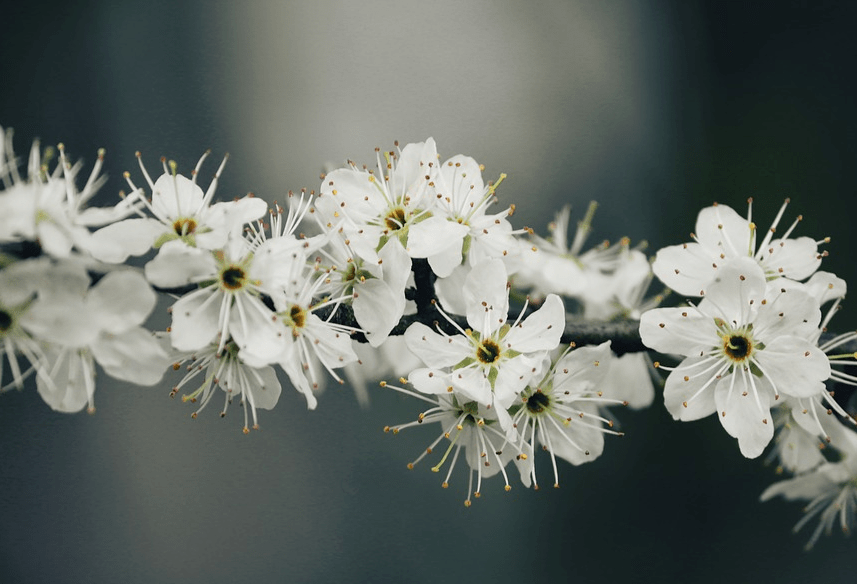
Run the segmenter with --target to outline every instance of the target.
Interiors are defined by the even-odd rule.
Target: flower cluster
[[[156,385],[167,370],[182,371],[169,394],[195,403],[194,418],[218,395],[224,417],[235,398],[243,408],[244,433],[259,427],[259,410],[277,406],[285,378],[313,410],[328,379],[353,385],[362,405],[368,401],[367,381],[393,377],[380,386],[428,404],[414,420],[385,428],[391,431],[439,423],[434,440],[408,467],[440,450],[431,471],[444,472],[442,486],[447,488],[460,458],[468,473],[466,505],[483,494],[483,482],[498,474],[509,491],[511,462],[524,486],[538,488],[548,463],[555,488],[560,484],[558,458],[578,466],[603,454],[606,435],[620,435],[611,407],[646,408],[654,399],[658,368],[669,373],[664,385],[664,404],[676,420],[689,421],[715,415],[746,457],[755,459],[767,449],[778,470],[795,474],[762,494],[810,499],[806,520],[822,517],[810,544],[837,519],[844,530],[850,527],[857,501],[856,431],[827,384],[857,385],[847,367],[857,363],[853,346],[857,333],[834,336],[825,331],[847,290],[844,281],[819,269],[826,241],[791,237],[799,221],[777,234],[785,203],[759,243],[751,206],[745,219],[723,204],[701,210],[691,242],[661,249],[652,261],[626,238],[585,249],[597,205],[592,202],[570,235],[571,207],[561,209],[544,237],[509,223],[516,206],[495,207],[505,174],[486,182],[483,166],[464,154],[443,159],[433,139],[376,152],[372,167],[350,163],[323,176],[318,192],[289,193],[284,207],[250,195],[225,201],[214,200],[226,156],[205,189],[198,184],[208,151],[186,177],[171,160],[161,159],[162,172],[154,179],[137,152],[139,171],[124,176],[130,190],[112,207],[88,207],[102,184],[103,150],[82,189],[78,187],[82,163],[70,164],[62,146],[55,150],[33,145],[24,171],[13,153],[11,132],[5,132],[0,153],[0,387],[23,389],[31,379],[47,404],[57,411],[93,410],[96,372],[143,385]],[[171,299],[169,328],[158,333],[144,329],[159,293]],[[680,307],[657,308],[667,293],[648,295],[654,274],[673,292],[692,298]],[[652,363],[644,347],[665,354],[671,364]]]
[[[112,208],[85,208],[103,182],[99,175],[104,155],[102,151],[83,189],[78,191],[76,178],[83,165],[68,163],[62,145],[59,158],[51,171],[52,150],[43,155],[37,142],[30,152],[26,177],[20,174],[12,146],[12,133],[7,131],[0,146],[0,177],[5,187],[0,193],[0,241],[4,250],[0,257],[0,377],[3,390],[23,387],[26,378],[34,374],[40,395],[50,407],[60,412],[94,411],[95,362],[111,377],[144,385],[159,383],[169,358],[158,341],[141,326],[154,308],[157,296],[139,272],[109,269],[93,259],[92,251],[99,248],[89,228],[120,219],[136,211],[136,202],[127,198]]]

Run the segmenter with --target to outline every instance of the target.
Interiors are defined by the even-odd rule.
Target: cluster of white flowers
[[[675,367],[659,366],[669,371],[664,390],[665,405],[676,420],[691,421],[715,414],[725,430],[737,440],[742,455],[755,459],[773,442],[770,458],[777,461],[779,470],[800,475],[766,492],[765,498],[779,493],[796,498],[831,472],[823,451],[850,459],[854,450],[853,420],[834,399],[826,384],[829,379],[854,386],[857,379],[830,366],[855,364],[854,354],[831,355],[834,350],[855,337],[852,333],[822,342],[822,335],[846,291],[845,282],[831,274],[817,270],[825,253],[817,248],[828,239],[817,241],[807,237],[789,238],[800,218],[780,237],[774,237],[788,200],[758,246],[751,201],[746,220],[726,205],[715,205],[700,212],[692,242],[665,248],[657,253],[652,270],[668,286],[682,295],[700,297],[683,307],[653,309],[641,315],[640,332],[644,345],[662,353],[685,356]],[[832,505],[853,505],[853,494],[832,498]],[[852,470],[842,493],[854,486],[857,476]],[[836,465],[838,476],[854,465],[852,461]],[[843,528],[851,517],[843,510]],[[833,303],[823,318],[822,306]],[[825,511],[822,522],[831,523]]]
[[[592,202],[569,242],[570,207],[558,213],[546,239],[509,223],[515,205],[492,213],[503,174],[494,183],[483,179],[484,167],[468,156],[440,157],[433,139],[376,154],[373,168],[349,163],[323,177],[318,193],[289,194],[287,209],[250,195],[222,203],[214,200],[225,157],[205,191],[197,183],[207,152],[187,177],[165,158],[155,181],[137,154],[142,182],[125,173],[130,190],[113,208],[86,208],[100,186],[103,151],[81,191],[76,187],[80,166],[33,144],[24,178],[8,131],[0,147],[0,369],[3,389],[22,388],[31,376],[44,400],[57,411],[92,410],[97,365],[110,376],[144,385],[156,385],[168,369],[185,370],[169,394],[196,403],[193,418],[218,394],[223,398],[222,416],[236,396],[243,407],[244,433],[259,427],[257,410],[275,408],[282,391],[280,371],[313,410],[326,380],[349,381],[365,404],[367,380],[391,376],[400,381],[380,385],[429,404],[413,421],[386,428],[391,432],[432,422],[441,424],[435,439],[408,467],[439,450],[433,472],[445,471],[442,486],[447,487],[462,451],[469,476],[465,505],[483,493],[483,480],[499,474],[510,491],[509,462],[514,462],[523,485],[538,488],[537,460],[550,461],[554,487],[560,486],[557,458],[578,466],[601,455],[607,434],[621,435],[609,409],[614,406],[647,407],[654,400],[657,365],[670,372],[664,391],[666,407],[677,420],[695,420],[715,413],[746,457],[758,457],[769,444],[780,468],[798,475],[765,493],[814,498],[810,508],[829,527],[838,508],[843,527],[849,526],[855,502],[855,433],[839,419],[851,419],[826,388],[827,380],[854,385],[857,378],[830,366],[854,364],[853,354],[837,355],[857,334],[829,338],[822,334],[845,292],[844,281],[817,270],[824,254],[812,238],[789,238],[795,225],[775,240],[776,221],[757,247],[755,224],[722,204],[701,211],[693,242],[660,250],[653,261],[626,239],[584,250],[596,207]],[[156,290],[172,298],[170,328],[155,333],[142,328],[156,303]],[[647,296],[654,274],[680,295],[702,297],[678,308],[656,308],[665,295]],[[682,357],[671,367],[652,363],[643,347]],[[829,462],[817,445],[842,455],[839,462]],[[143,269],[130,266],[130,257],[146,256]]]
[[[157,296],[140,273],[129,269],[102,269],[89,253],[97,247],[89,228],[110,223],[135,212],[137,202],[128,198],[111,208],[83,208],[103,182],[99,175],[103,157],[102,151],[82,191],[77,189],[76,178],[82,166],[68,164],[61,144],[53,172],[50,167],[53,150],[43,156],[36,142],[30,152],[26,176],[21,176],[12,147],[12,132],[6,132],[0,144],[0,176],[4,187],[0,195],[0,369],[2,389],[22,388],[27,377],[35,375],[39,393],[54,410],[65,412],[94,411],[95,362],[112,377],[148,386],[158,383],[170,359],[157,340],[141,326],[154,308]]]

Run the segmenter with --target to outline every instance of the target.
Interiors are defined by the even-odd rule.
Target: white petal
[[[357,356],[353,349],[353,341],[347,333],[337,332],[325,324],[320,318],[313,314],[308,314],[305,329],[308,338],[312,340],[313,348],[318,357],[328,368],[333,369],[343,367],[358,360]]]
[[[450,276],[456,268],[462,264],[462,247],[459,245],[451,245],[443,250],[428,257],[429,264],[435,274],[440,278],[444,278]]]
[[[83,348],[92,343],[97,337],[100,329],[95,325],[96,315],[82,299],[76,296],[58,297],[49,299],[39,298],[30,305],[29,310],[20,317],[19,321],[22,327],[34,336],[42,340],[69,347]]]
[[[756,458],[761,454],[773,437],[774,425],[770,410],[770,404],[772,397],[771,387],[759,378],[752,379],[756,387],[755,392],[749,382],[754,376],[750,373],[742,371],[731,390],[728,379],[722,380],[715,389],[714,394],[718,418],[726,431],[738,440],[741,453],[747,458]]]
[[[596,408],[583,405],[579,407],[585,412],[583,417],[572,417],[561,431],[551,424],[545,424],[554,454],[574,465],[578,465],[593,461],[603,453],[604,443],[604,433],[595,428],[586,424],[599,424],[598,420],[587,421],[586,414],[599,415]]]
[[[639,330],[643,344],[652,349],[661,353],[685,355],[695,355],[703,350],[707,350],[719,344],[719,339],[715,325],[710,319],[701,315],[692,307],[685,308],[662,308],[646,311],[641,315]]]
[[[830,377],[831,367],[826,355],[817,347],[811,345],[808,341],[796,337],[782,336],[774,339],[766,345],[764,349],[757,351],[754,357],[764,375],[768,376],[777,391],[789,396],[798,397],[808,397],[820,395],[825,389],[824,381]]]
[[[98,316],[98,324],[104,331],[116,334],[143,323],[152,311],[158,298],[142,274],[130,270],[107,273],[87,294],[86,302]]]
[[[411,372],[408,377],[408,382],[416,388],[420,392],[428,394],[446,394],[452,386],[447,374],[440,370],[428,368],[420,368]]]
[[[222,302],[232,300],[223,298],[223,293],[211,287],[192,292],[178,300],[172,307],[172,323],[170,331],[171,342],[173,347],[181,351],[192,351],[200,349],[209,344],[217,341],[220,311]]]
[[[766,290],[766,283],[764,274],[761,267],[753,260],[748,258],[739,258],[730,261],[719,269],[717,277],[706,291],[706,296],[699,305],[700,312],[721,318],[733,326],[747,324],[753,321],[755,315],[760,306]]]
[[[540,308],[510,330],[503,339],[503,343],[509,348],[522,353],[551,350],[557,347],[565,326],[565,314],[562,300],[556,295],[550,294]]]
[[[37,389],[42,398],[53,410],[68,413],[80,412],[89,403],[93,396],[95,379],[95,369],[91,357],[73,350],[60,353],[52,352],[49,356],[49,365],[46,369],[52,373],[50,377],[39,375],[37,379]]]
[[[489,382],[481,368],[473,367],[454,370],[450,375],[449,378],[454,388],[454,393],[459,397],[459,401],[475,401],[483,405],[491,405],[495,399]]]
[[[680,294],[687,296],[700,296],[708,285],[717,275],[718,266],[726,261],[697,243],[688,243],[664,248],[658,251],[652,265],[652,269],[656,276],[666,285]]]
[[[801,237],[796,239],[778,240],[771,241],[766,249],[761,250],[761,262],[767,273],[778,274],[796,280],[803,280],[815,272],[821,263],[821,256],[818,252],[818,245],[813,239],[806,237]]]
[[[382,248],[378,254],[379,264],[382,268],[383,273],[382,277],[389,285],[394,292],[403,294],[408,280],[411,274],[411,268],[412,262],[406,251],[397,238],[393,238],[389,243]]]
[[[767,344],[777,337],[785,335],[791,335],[807,338],[813,337],[817,332],[821,317],[821,311],[816,299],[802,290],[792,287],[781,288],[779,284],[780,280],[774,280],[769,287],[769,292],[766,296],[766,304],[759,307],[757,316],[754,320],[754,335],[760,340]]]
[[[468,211],[470,202],[475,205],[480,203],[485,190],[483,181],[481,168],[478,162],[469,156],[457,155],[445,161],[439,167],[439,183],[443,187],[438,189],[438,195],[451,198],[456,207]]]
[[[388,336],[393,327],[398,323],[404,312],[405,304],[405,298],[402,293],[396,294],[384,280],[372,279],[360,284],[355,285],[355,297],[352,304],[354,315],[361,328],[365,329],[367,338],[371,346],[378,347]]]
[[[462,241],[469,231],[468,227],[440,216],[434,216],[409,226],[407,251],[411,258],[425,258],[439,253],[451,247],[458,247],[460,252]]]
[[[253,376],[258,375],[258,379],[250,383],[248,388],[251,394],[252,403],[253,407],[267,410],[271,410],[276,406],[282,391],[281,385],[277,377],[276,372],[273,367],[267,366],[260,368],[250,368],[249,375]]]
[[[91,346],[92,354],[100,366],[112,377],[132,382],[139,385],[151,386],[161,381],[171,359],[162,348],[158,340],[148,331],[141,327],[134,327],[115,335],[104,334]]]
[[[649,356],[645,353],[640,353],[628,353],[613,359],[600,386],[605,397],[624,401],[628,403],[628,407],[635,410],[649,407],[655,399],[655,388],[651,373],[652,363]]]
[[[508,409],[524,389],[533,380],[534,374],[540,370],[541,361],[544,355],[537,353],[533,355],[520,355],[514,358],[502,361],[498,369],[498,373],[494,385],[495,402],[499,409]]]
[[[723,251],[727,257],[749,257],[753,252],[750,246],[751,240],[751,231],[748,221],[739,215],[730,207],[721,204],[709,207],[700,211],[696,224],[697,241],[709,250],[719,249]]]
[[[436,279],[435,287],[438,299],[444,311],[448,313],[460,315],[465,315],[467,311],[467,306],[461,292],[470,270],[467,266],[461,265],[454,269],[450,276]]]
[[[154,185],[152,197],[152,207],[157,215],[170,219],[195,216],[202,204],[204,194],[201,188],[183,175],[172,175],[164,173],[157,180]]]
[[[296,390],[304,395],[307,401],[307,405],[308,409],[313,410],[317,407],[317,400],[308,381],[303,373],[301,365],[295,352],[290,359],[285,359],[279,363],[280,367],[285,371]]]
[[[200,247],[206,249],[217,249],[223,246],[231,234],[239,234],[244,225],[261,218],[267,211],[267,204],[264,200],[254,197],[246,196],[240,199],[233,201],[217,203],[204,212],[200,218],[199,232],[196,236],[196,244]]]
[[[382,179],[366,172],[350,169],[337,169],[325,176],[320,190],[320,194],[315,200],[314,204],[323,220],[330,222],[332,226],[340,222],[343,218],[349,221],[351,225],[361,227],[369,220],[376,218],[384,212],[388,205],[383,192],[384,186],[376,182]]]
[[[239,349],[239,357],[249,366],[259,368],[272,363],[278,362],[288,350],[289,336],[291,332],[283,324],[258,298],[244,295],[236,295],[233,308],[230,312],[229,333]]]
[[[599,390],[605,377],[615,364],[610,347],[610,340],[596,346],[587,346],[579,347],[567,353],[556,362],[553,386],[554,391],[568,392],[574,395],[581,395]],[[614,395],[606,396],[621,399]]]
[[[122,263],[130,256],[141,256],[150,250],[158,237],[162,234],[167,232],[167,228],[157,220],[146,218],[133,218],[108,225],[93,233],[88,250],[96,259],[110,263]]]
[[[469,342],[462,335],[446,336],[440,335],[421,323],[413,323],[406,331],[404,336],[407,347],[412,353],[418,357],[429,367],[440,368],[454,365],[469,357],[473,357],[473,351]]]
[[[692,421],[705,417],[714,412],[716,408],[713,395],[713,390],[717,382],[716,376],[725,373],[722,363],[717,359],[702,357],[688,357],[668,376],[664,389],[664,399],[666,407],[675,420]]]
[[[776,284],[785,286],[787,284],[801,287],[818,301],[819,305],[823,305],[829,301],[842,298],[844,297],[847,291],[847,283],[833,274],[828,272],[820,271],[813,274],[811,278],[804,284],[799,283],[786,279],[779,280]]]
[[[146,278],[154,285],[164,288],[180,287],[199,280],[201,277],[210,276],[214,279],[217,272],[214,260],[210,252],[188,246],[180,240],[174,240],[163,245],[155,258],[146,264],[145,269]]]
[[[471,328],[485,335],[491,334],[502,326],[506,321],[508,314],[508,301],[507,274],[505,266],[501,260],[495,259],[483,263],[473,267],[466,279],[463,292],[467,308],[467,322]]]
[[[68,257],[73,246],[73,242],[68,232],[68,229],[56,223],[53,220],[49,219],[36,223],[36,236],[44,252],[56,258],[64,258]]]

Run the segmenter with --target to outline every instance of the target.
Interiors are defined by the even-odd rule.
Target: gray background
[[[15,127],[20,154],[36,136],[92,163],[97,147],[107,147],[109,181],[100,201],[113,200],[140,149],[153,173],[162,154],[188,172],[204,149],[232,154],[218,192],[226,199],[252,191],[270,201],[282,200],[287,189],[316,188],[323,163],[372,162],[373,148],[436,137],[441,154],[468,153],[486,165],[488,177],[507,172],[500,199],[518,206],[515,223],[543,230],[553,211],[567,201],[580,212],[591,198],[601,202],[592,242],[624,236],[658,247],[687,240],[698,209],[716,199],[744,212],[746,196],[755,196],[757,222],[765,227],[785,196],[805,218],[798,234],[833,237],[825,267],[854,282],[852,210],[855,187],[854,10],[851,3],[778,3],[751,9],[733,2],[370,2],[74,2],[5,6],[0,31],[0,124]],[[495,478],[469,510],[462,507],[467,477],[460,471],[445,491],[426,463],[409,472],[405,467],[435,436],[434,429],[420,428],[392,436],[381,433],[383,425],[411,420],[421,409],[416,401],[374,390],[370,410],[361,410],[349,388],[330,387],[314,413],[287,387],[275,411],[261,413],[262,431],[243,436],[240,409],[221,420],[213,409],[190,421],[190,407],[167,397],[173,378],[156,388],[139,388],[99,378],[96,415],[57,415],[43,404],[33,388],[0,397],[0,579],[25,582],[525,581],[529,580],[743,582],[838,582],[853,578],[854,543],[837,534],[806,555],[800,551],[809,534],[790,535],[801,505],[756,500],[776,475],[759,461],[745,461],[714,418],[688,425],[673,422],[658,401],[646,412],[620,412],[625,438],[608,440],[605,456],[590,465],[561,468],[562,489],[504,491]],[[856,324],[849,304],[833,323],[841,331]]]

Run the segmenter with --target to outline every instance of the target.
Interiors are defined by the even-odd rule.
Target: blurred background
[[[754,218],[765,228],[786,196],[793,200],[785,221],[805,215],[797,234],[832,238],[824,267],[855,284],[857,265],[852,259],[857,115],[853,63],[857,6],[849,2],[782,2],[763,4],[696,0],[651,2],[543,1],[321,2],[31,2],[4,5],[0,39],[0,125],[16,128],[16,150],[23,155],[36,136],[91,164],[99,147],[106,147],[109,181],[98,202],[114,201],[128,169],[138,180],[136,149],[154,173],[163,154],[187,172],[208,147],[216,160],[231,153],[218,193],[225,199],[253,192],[269,201],[282,200],[289,189],[317,189],[323,165],[373,161],[373,149],[435,137],[442,157],[464,152],[485,164],[487,177],[509,174],[499,192],[502,203],[517,203],[515,225],[543,231],[557,208],[569,202],[579,214],[591,199],[600,203],[591,242],[628,236],[656,248],[687,240],[699,208],[716,200],[745,213],[747,196],[755,197]],[[779,500],[760,504],[757,497],[777,476],[759,460],[745,460],[714,418],[691,424],[673,422],[658,398],[648,411],[619,413],[625,437],[608,440],[604,456],[587,466],[560,468],[561,489],[504,491],[494,478],[469,510],[463,507],[467,482],[463,466],[444,491],[427,464],[404,468],[436,435],[426,427],[386,436],[382,426],[412,420],[422,408],[416,401],[373,388],[370,409],[360,409],[350,388],[330,387],[310,413],[303,398],[286,387],[275,411],[261,413],[262,431],[243,436],[241,412],[234,408],[225,420],[208,410],[192,421],[190,405],[168,399],[172,378],[155,388],[137,388],[101,377],[94,416],[52,413],[33,389],[0,396],[0,579],[9,582],[348,582],[531,581],[838,582],[853,577],[854,542],[837,533],[803,554],[809,531],[791,535],[802,509]],[[841,331],[855,327],[857,313],[848,302],[831,327]]]

